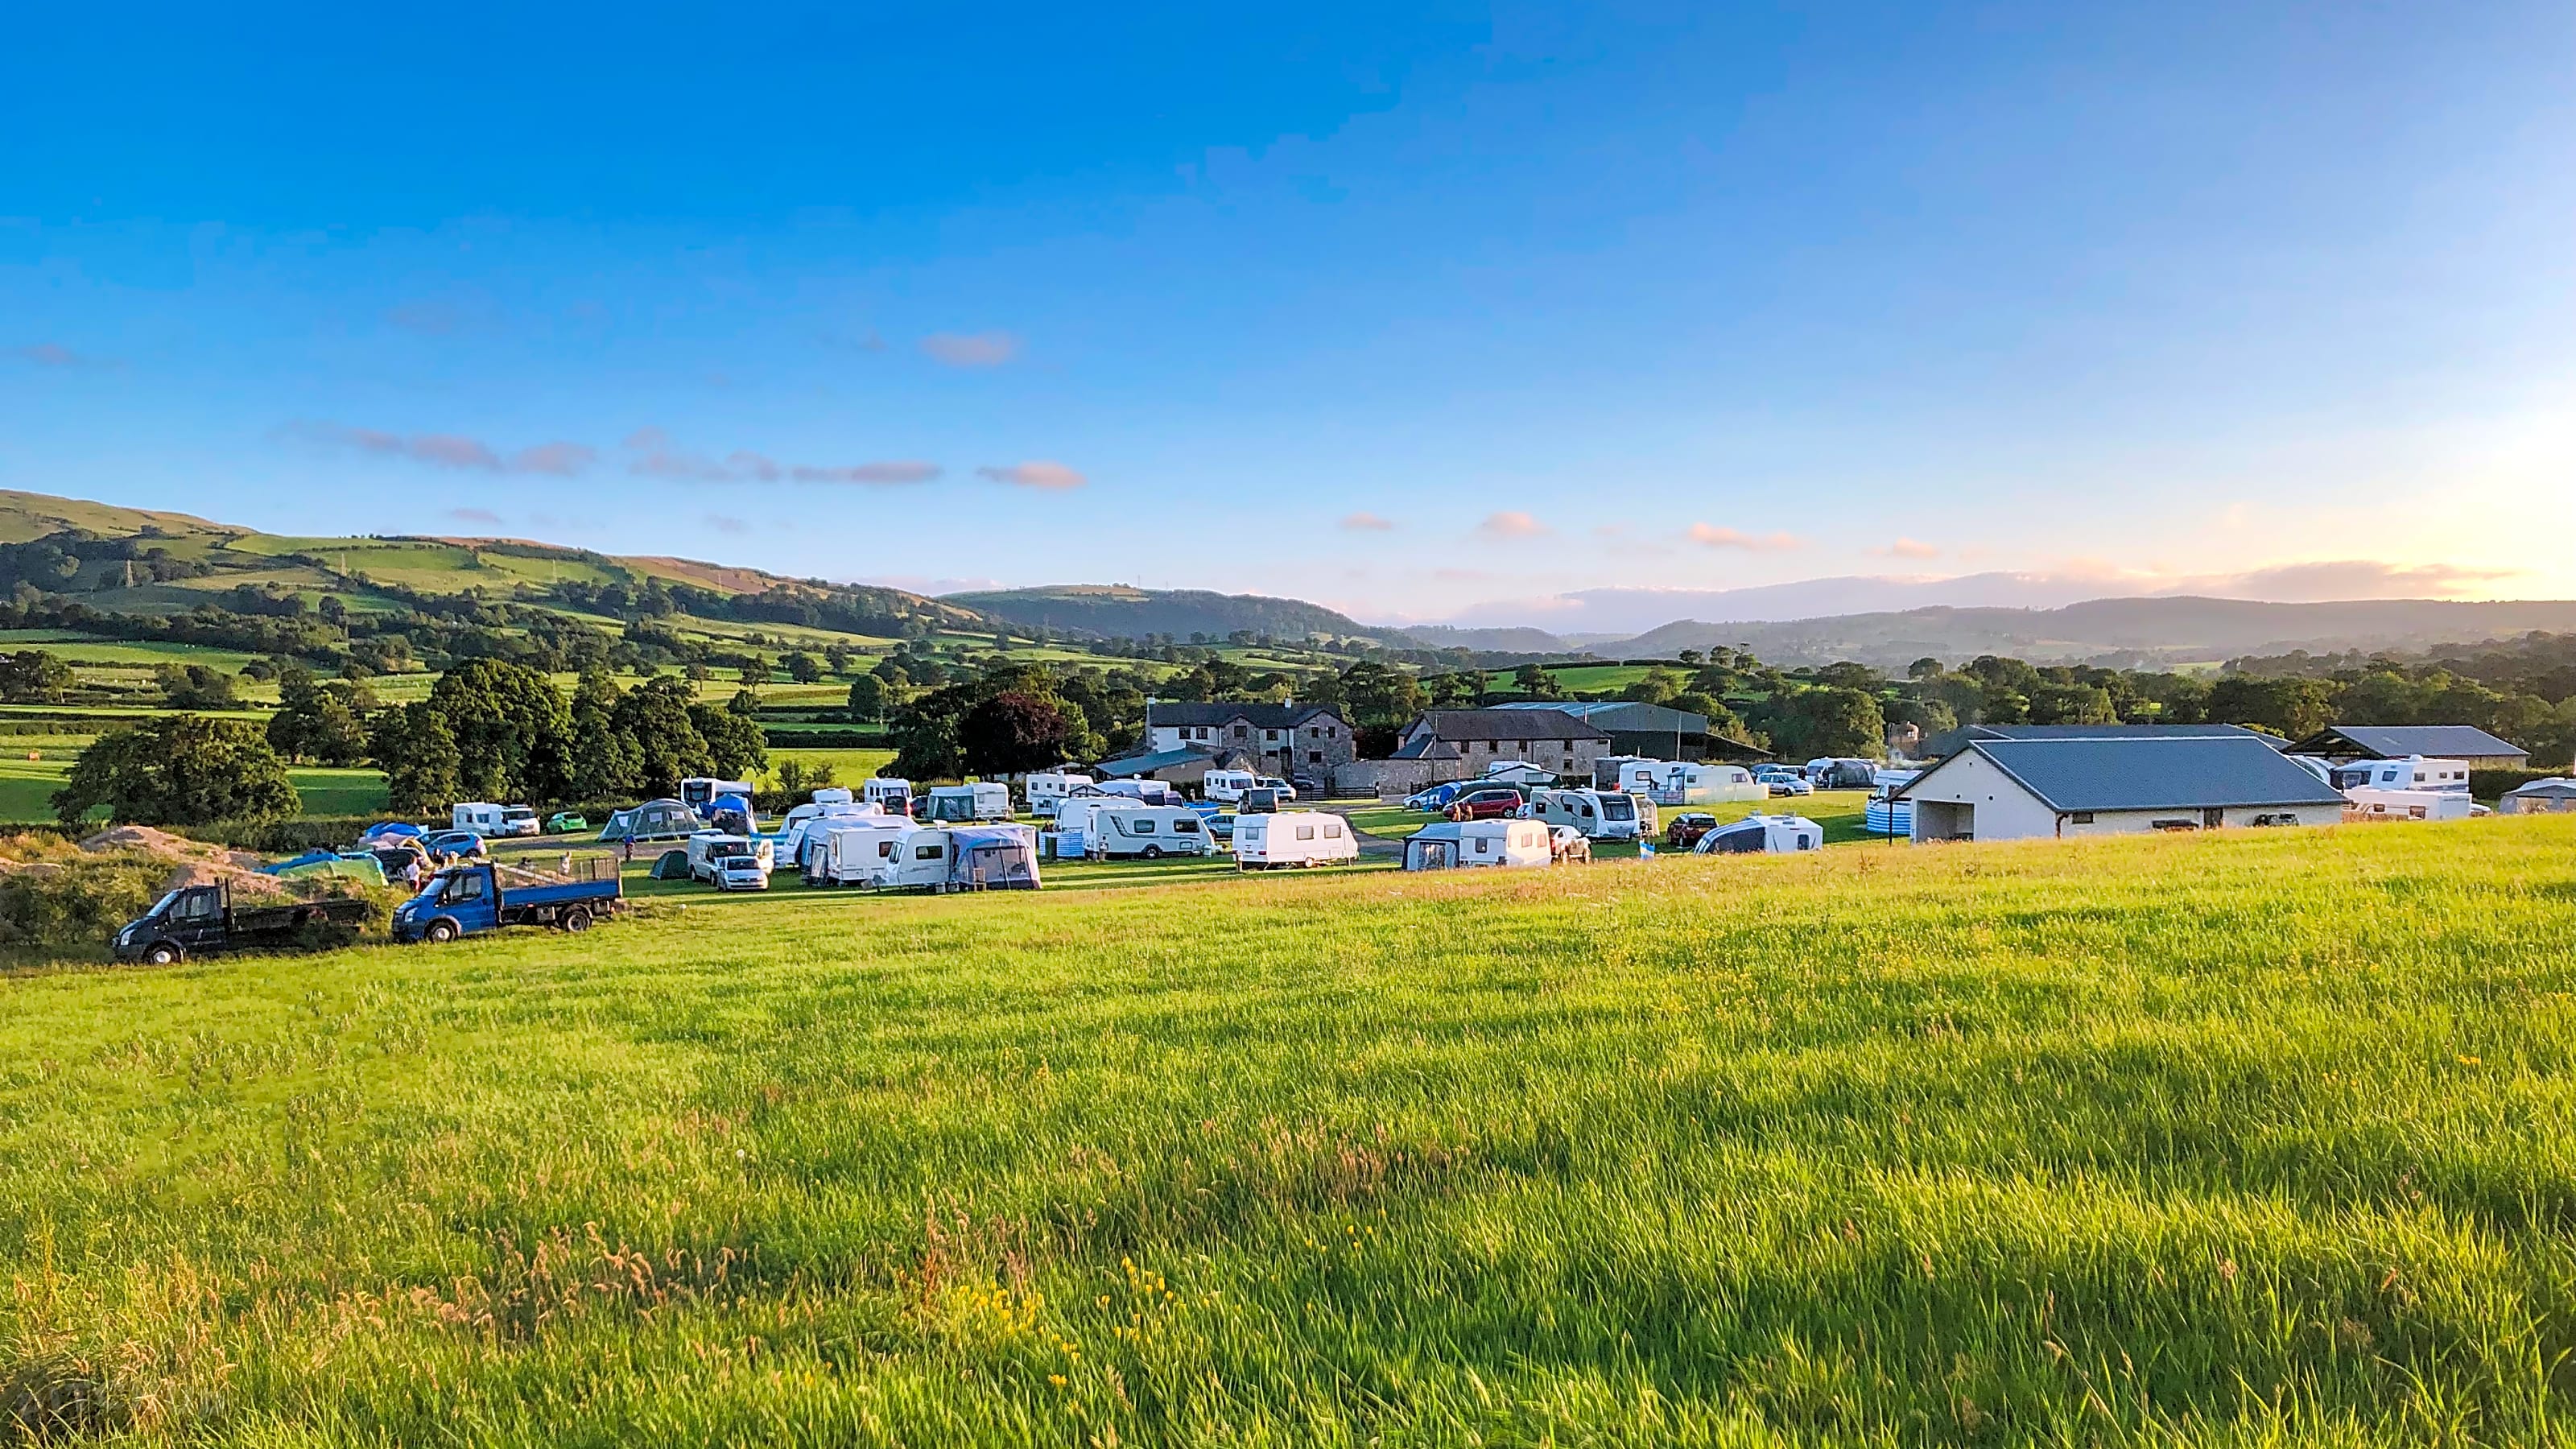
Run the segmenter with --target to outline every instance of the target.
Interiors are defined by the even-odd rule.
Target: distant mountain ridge
[[[1120,585],[1057,585],[1019,589],[971,591],[940,596],[942,600],[1026,627],[1121,637],[1169,634],[1185,642],[1194,634],[1221,639],[1240,630],[1294,640],[1317,634],[1403,643],[1401,631],[1366,626],[1330,608],[1298,600],[1194,590],[1149,590]]]

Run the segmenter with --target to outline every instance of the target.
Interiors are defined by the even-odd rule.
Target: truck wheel
[[[577,907],[564,912],[558,923],[561,929],[569,933],[584,933],[592,923],[592,919],[588,911]]]
[[[173,965],[183,961],[184,952],[176,945],[165,941],[154,945],[147,950],[143,959],[150,964],[159,965]]]
[[[1140,852],[1143,858],[1151,860],[1158,860],[1164,855],[1159,845],[1149,845]]]
[[[424,931],[425,939],[432,943],[442,944],[454,941],[459,935],[458,929],[454,923],[443,919],[431,922]]]

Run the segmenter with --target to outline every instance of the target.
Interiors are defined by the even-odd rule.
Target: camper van
[[[934,786],[924,799],[926,809],[916,817],[928,822],[961,823],[984,821],[1006,821],[1012,818],[1013,810],[1008,786],[999,782],[976,782],[952,786]]]
[[[527,806],[505,806],[481,802],[468,802],[452,806],[450,828],[469,832],[482,837],[536,836],[542,832],[536,811]]]
[[[1063,800],[1077,790],[1095,784],[1094,778],[1086,774],[1059,772],[1040,772],[1027,775],[1024,786],[1027,803],[1031,813],[1042,818],[1053,818]]]
[[[1703,833],[1694,847],[1695,853],[1710,854],[1754,853],[1787,853],[1820,849],[1823,843],[1823,829],[1813,821],[1797,815],[1769,815],[1757,813]]]
[[[1555,852],[1551,842],[1551,827],[1537,820],[1511,819],[1432,823],[1405,841],[1404,869],[1411,871],[1475,867],[1547,867],[1555,864]]]
[[[1089,854],[1106,858],[1159,858],[1176,855],[1202,855],[1214,853],[1210,834],[1198,814],[1185,806],[1133,804],[1120,808],[1099,809],[1093,813],[1088,834]]]
[[[1726,802],[1768,800],[1770,788],[1753,777],[1751,771],[1737,765],[1637,760],[1621,766],[1619,789],[1644,796],[1661,806],[1697,806]]]
[[[2469,765],[2464,761],[2413,756],[2402,759],[2357,760],[2330,768],[2333,788],[2348,792],[2357,789],[2392,791],[2441,791],[2467,795],[2469,791]]]
[[[859,798],[862,802],[875,804],[889,814],[908,815],[913,792],[908,780],[891,777],[870,777],[862,783]]]
[[[1233,843],[1240,870],[1355,862],[1359,855],[1356,837],[1340,816],[1318,811],[1285,811],[1237,818]]]
[[[1574,789],[1544,789],[1534,791],[1521,816],[1553,826],[1570,826],[1591,839],[1637,839],[1657,831],[1654,805],[1632,793]]]

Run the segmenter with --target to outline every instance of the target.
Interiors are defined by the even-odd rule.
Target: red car
[[[1526,801],[1520,791],[1507,788],[1489,787],[1467,792],[1451,802],[1444,812],[1448,820],[1457,821],[1512,818]]]

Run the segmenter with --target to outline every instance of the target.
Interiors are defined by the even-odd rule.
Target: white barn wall
[[[1911,800],[1967,804],[1974,808],[1973,838],[1991,840],[2131,834],[2154,830],[2157,822],[2184,818],[2199,823],[2202,812],[2196,808],[2096,812],[2091,822],[2078,822],[2070,816],[2062,823],[2054,810],[1983,756],[1970,751],[1953,758],[1905,792]],[[2341,805],[2315,805],[2227,807],[2221,816],[2226,827],[2253,827],[2258,816],[2292,816],[2301,825],[2329,825],[2341,820]],[[1914,840],[1924,841],[1925,812],[1917,809]]]

